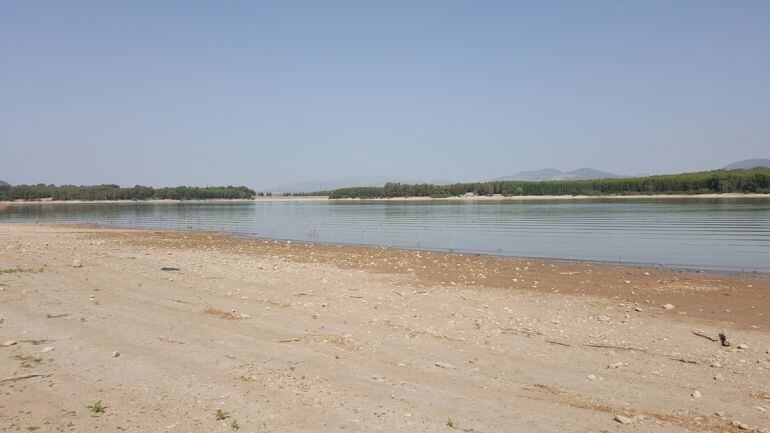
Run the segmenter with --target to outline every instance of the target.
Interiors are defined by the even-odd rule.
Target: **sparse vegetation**
[[[87,406],[88,409],[95,413],[103,413],[105,409],[105,406],[103,406],[102,401],[103,400],[99,400],[97,401],[91,405]]]
[[[230,426],[233,430],[238,430],[240,427],[238,421],[234,419],[231,423]]]
[[[0,274],[7,274],[28,273],[42,273],[44,272],[44,268],[33,269],[13,268],[10,268],[6,269],[0,269]]]
[[[34,367],[43,361],[43,359],[38,357],[30,356],[16,355],[12,358],[21,361],[21,367],[28,368]]]
[[[230,416],[229,412],[226,412],[218,408],[215,414],[216,420],[224,420]]]
[[[446,424],[448,427],[453,428],[454,426],[454,422],[451,417],[447,420]]]

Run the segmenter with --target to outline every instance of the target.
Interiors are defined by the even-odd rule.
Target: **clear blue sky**
[[[454,1],[320,2],[212,1],[40,2],[0,1],[0,177],[13,183],[240,184],[263,188],[282,182],[373,175],[426,179],[488,179],[528,169],[593,167],[626,174],[669,172],[716,168],[738,159],[770,156],[770,1]]]

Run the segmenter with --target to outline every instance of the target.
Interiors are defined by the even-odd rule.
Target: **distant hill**
[[[753,159],[749,159],[735,162],[724,167],[724,169],[746,169],[758,167],[770,167],[770,159],[764,158],[757,158]]]
[[[0,186],[3,186],[10,185],[10,184],[4,181],[0,180]]]
[[[272,187],[267,191],[282,193],[307,193],[319,191],[326,191],[343,188],[358,187],[381,187],[387,183],[430,183],[436,185],[446,185],[452,182],[440,180],[426,181],[418,181],[392,178],[377,176],[370,176],[368,177],[354,177],[331,180],[316,181],[294,182],[285,183]]]
[[[628,177],[598,170],[591,168],[586,167],[566,172],[552,168],[548,168],[540,170],[520,172],[513,175],[494,179],[497,180],[511,180],[534,181],[561,180],[582,180],[612,178],[621,178]]]

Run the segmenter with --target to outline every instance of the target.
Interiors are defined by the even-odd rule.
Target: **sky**
[[[56,2],[0,0],[0,178],[12,183],[188,185],[247,185],[261,190],[285,182],[371,176],[431,180],[484,180],[549,166],[565,170],[588,166],[621,174],[668,173],[718,168],[737,160],[770,155],[770,1],[720,1],[404,1],[370,2],[352,1],[206,1]]]

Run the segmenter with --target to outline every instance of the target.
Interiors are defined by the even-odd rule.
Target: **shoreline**
[[[457,427],[465,431],[645,431],[657,433],[767,431],[770,359],[770,279],[571,262],[563,262],[255,240],[217,233],[98,228],[68,225],[0,224],[0,401],[10,430],[227,432],[235,419],[243,432],[311,433],[321,431],[445,432]],[[106,413],[92,414],[85,408],[100,400]],[[726,332],[732,345],[723,348],[716,335]],[[216,420],[217,409],[227,412],[230,419]]]
[[[217,199],[183,200],[162,199],[156,200],[81,200],[0,201],[0,208],[10,206],[40,205],[79,204],[155,204],[210,203],[245,203],[268,202],[304,202],[317,201],[340,202],[373,201],[397,202],[406,201],[544,201],[573,200],[634,200],[705,199],[748,199],[757,200],[770,199],[770,194],[736,193],[724,193],[722,194],[663,194],[641,195],[600,195],[596,196],[582,195],[553,195],[531,196],[504,196],[500,195],[490,196],[446,197],[402,197],[380,198],[344,198],[332,199],[327,196],[289,196],[258,197],[253,199]]]
[[[382,198],[350,198],[328,199],[331,201],[538,201],[561,200],[628,200],[663,199],[770,199],[770,194],[723,193],[725,194],[663,194],[641,195],[600,195],[596,196],[582,195],[553,195],[531,196],[504,196],[500,195],[490,196],[446,197],[404,197]]]

